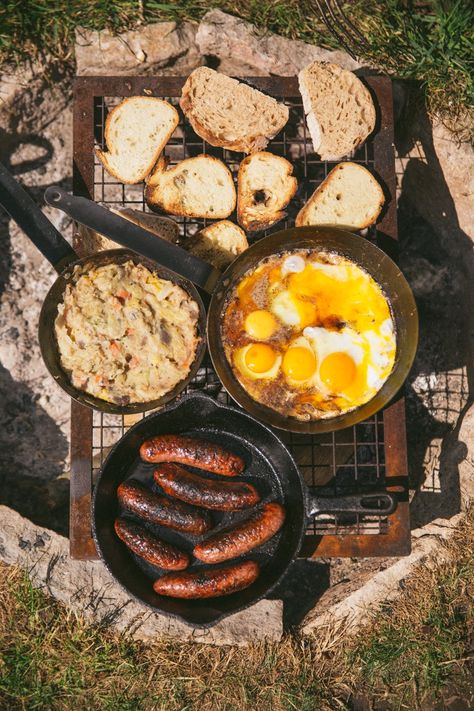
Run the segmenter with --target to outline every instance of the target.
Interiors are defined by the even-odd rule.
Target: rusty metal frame
[[[307,534],[300,556],[312,558],[342,556],[399,556],[409,554],[411,545],[408,500],[408,477],[404,398],[400,397],[383,411],[383,421],[385,462],[385,481],[388,489],[397,493],[399,504],[395,513],[387,519],[384,532],[370,535],[356,533],[319,535]],[[74,90],[73,145],[73,192],[92,199],[94,195],[94,102],[97,97],[124,97],[138,95],[178,97],[185,79],[181,77],[80,77],[75,80]],[[72,401],[71,408],[71,476],[70,499],[70,555],[77,559],[96,559],[97,555],[91,535],[91,513],[93,429],[93,411]],[[379,109],[378,125],[371,140],[373,155],[372,168],[381,179],[388,194],[387,206],[377,227],[377,243],[391,255],[396,255],[397,227],[396,202],[396,184],[393,143],[393,110],[391,81],[385,77],[367,77],[366,82],[374,95]],[[248,80],[254,85],[277,98],[286,99],[299,96],[296,78],[257,77]],[[379,423],[375,418],[375,429]]]

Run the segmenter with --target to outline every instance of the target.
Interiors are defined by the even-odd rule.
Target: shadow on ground
[[[411,508],[412,527],[420,527],[439,517],[448,518],[460,512],[459,464],[467,454],[466,446],[458,440],[459,427],[473,397],[472,360],[468,341],[473,267],[472,242],[460,227],[454,202],[447,185],[435,150],[431,125],[418,90],[411,86],[405,106],[401,109],[396,132],[396,147],[401,158],[408,156],[404,171],[398,208],[400,251],[399,263],[415,294],[420,318],[420,337],[418,353],[407,383],[407,433],[411,485],[418,490]],[[416,144],[419,148],[420,158],[413,156]]]
[[[52,417],[37,402],[42,388],[43,380],[30,386],[16,380],[0,362],[0,503],[11,507],[37,524],[67,535],[69,483],[63,476],[68,450],[67,439]],[[48,137],[48,128],[61,114],[69,100],[69,91],[57,85],[53,97],[50,90],[38,91],[37,83],[33,82],[14,105],[14,110],[3,117],[0,132],[0,160],[21,181],[27,183],[26,189],[39,205],[43,205],[43,194],[48,184],[57,184],[56,175],[64,170],[63,157],[55,153],[54,145]],[[10,218],[0,206],[0,297],[14,299],[18,292],[9,287],[7,296],[4,292],[12,276],[12,258],[19,247],[10,240]],[[33,315],[24,316],[17,303],[18,322],[1,322],[0,339],[18,350],[18,359],[26,370],[33,357],[25,348],[24,322]],[[67,177],[59,183],[67,189],[71,189],[71,179]],[[19,259],[17,269],[25,270],[25,259]],[[26,283],[35,278],[35,274],[25,274]],[[69,138],[61,136],[62,145]],[[62,82],[64,74],[56,78]]]

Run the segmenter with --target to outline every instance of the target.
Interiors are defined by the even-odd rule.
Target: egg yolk
[[[244,326],[247,333],[250,337],[264,340],[270,338],[277,328],[277,323],[274,317],[270,312],[263,310],[255,310],[247,315]]]
[[[263,373],[269,370],[274,365],[276,358],[276,353],[271,347],[265,344],[253,344],[246,352],[244,357],[245,363],[249,370],[256,373]]]
[[[299,346],[294,346],[287,350],[283,358],[282,365],[282,369],[285,375],[290,379],[298,381],[302,381],[308,379],[313,374],[316,369],[316,359],[314,353],[307,348]]]
[[[293,296],[293,302],[295,305],[298,314],[299,320],[299,325],[301,329],[305,328],[307,326],[311,325],[315,322],[317,311],[315,305],[307,301],[298,298]]]
[[[342,392],[350,386],[356,377],[356,365],[351,357],[347,354],[343,352],[335,352],[325,357],[321,363],[319,373],[321,381],[325,383],[332,391],[337,393]]]

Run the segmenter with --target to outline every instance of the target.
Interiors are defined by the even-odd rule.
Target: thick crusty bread
[[[255,231],[265,229],[282,219],[286,214],[283,210],[297,191],[297,179],[292,176],[293,168],[292,164],[284,158],[262,151],[246,157],[240,164],[238,176],[237,218],[240,225],[247,231]]]
[[[134,184],[141,182],[151,171],[165,145],[178,124],[179,116],[175,108],[166,101],[152,97],[139,96],[125,99],[107,115],[104,134],[108,152],[96,148],[96,154],[108,172],[123,183]]]
[[[188,246],[189,251],[207,261],[218,269],[223,270],[242,252],[248,247],[247,239],[244,231],[237,225],[227,220],[223,220],[211,224],[207,226],[194,235],[191,239]]]
[[[111,208],[111,211],[131,221],[165,240],[172,242],[177,242],[179,235],[179,227],[177,223],[171,219],[163,216],[159,216],[128,208],[115,209]],[[81,248],[84,253],[91,254],[110,249],[124,248],[120,244],[106,237],[83,225],[78,224],[77,229],[77,233],[81,241]]]
[[[351,162],[344,162],[337,165],[316,190],[297,216],[296,221],[296,226],[311,225],[335,225],[351,229],[363,229],[376,221],[384,203],[384,194],[378,182],[364,166]]]
[[[192,72],[183,87],[180,103],[181,108],[197,134],[213,146],[225,147],[229,150],[250,153],[264,149],[268,143],[287,123],[289,116],[288,107],[257,90],[232,78],[206,67],[199,67]]]
[[[300,94],[301,92],[308,127],[315,152],[319,154],[323,160],[337,160],[351,153],[362,144],[374,129],[376,116],[375,108],[369,91],[353,73],[335,64],[316,61],[304,68],[298,75]]]
[[[220,218],[228,217],[235,208],[236,200],[236,193],[231,173],[224,163],[213,156],[205,155],[200,155],[184,160],[172,167],[167,169],[168,160],[162,156],[158,161],[153,172],[148,178],[145,194],[148,205],[152,208],[158,208],[175,215],[191,217]]]

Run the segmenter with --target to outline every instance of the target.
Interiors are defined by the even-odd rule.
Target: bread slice
[[[175,215],[191,217],[224,218],[230,215],[235,208],[236,200],[236,193],[232,176],[229,170],[223,162],[212,156],[206,155],[199,155],[192,158],[186,159],[167,170],[168,159],[162,156],[158,161],[153,172],[149,177],[145,191],[145,195],[148,205],[152,208],[158,208]]]
[[[192,237],[189,243],[189,251],[207,261],[218,269],[223,270],[242,252],[248,247],[247,239],[244,231],[237,225],[228,220],[222,220],[211,224],[202,229]]]
[[[141,182],[149,174],[168,140],[179,122],[179,116],[175,108],[168,102],[152,97],[139,96],[127,98],[123,101],[108,114],[105,125],[104,137],[108,151],[96,149],[96,154],[106,170],[120,181],[127,184],[135,184]]]
[[[250,153],[264,149],[268,143],[287,123],[289,116],[288,107],[246,84],[206,67],[199,67],[191,73],[183,87],[180,106],[196,133],[212,145],[226,148],[233,151]]]
[[[247,157],[240,164],[238,176],[237,218],[240,225],[247,231],[254,231],[266,229],[283,218],[286,214],[283,210],[297,191],[297,179],[292,176],[293,168],[292,164],[284,158],[262,150]]]
[[[111,211],[131,221],[167,241],[177,243],[179,236],[179,227],[177,223],[170,218],[147,213],[129,208],[115,209],[111,208]],[[81,252],[88,254],[92,254],[101,251],[111,249],[124,248],[120,244],[106,237],[83,225],[78,224],[77,231],[81,244]]]
[[[353,73],[335,64],[315,61],[303,69],[298,75],[299,87],[302,98],[308,129],[312,139],[314,151],[324,160],[337,160],[351,153],[362,144],[374,129],[376,118],[375,108],[369,91]]]
[[[351,162],[344,162],[337,165],[328,175],[297,215],[296,226],[311,225],[335,225],[349,229],[363,229],[375,222],[384,204],[384,195],[381,187],[375,178],[364,166]]]

